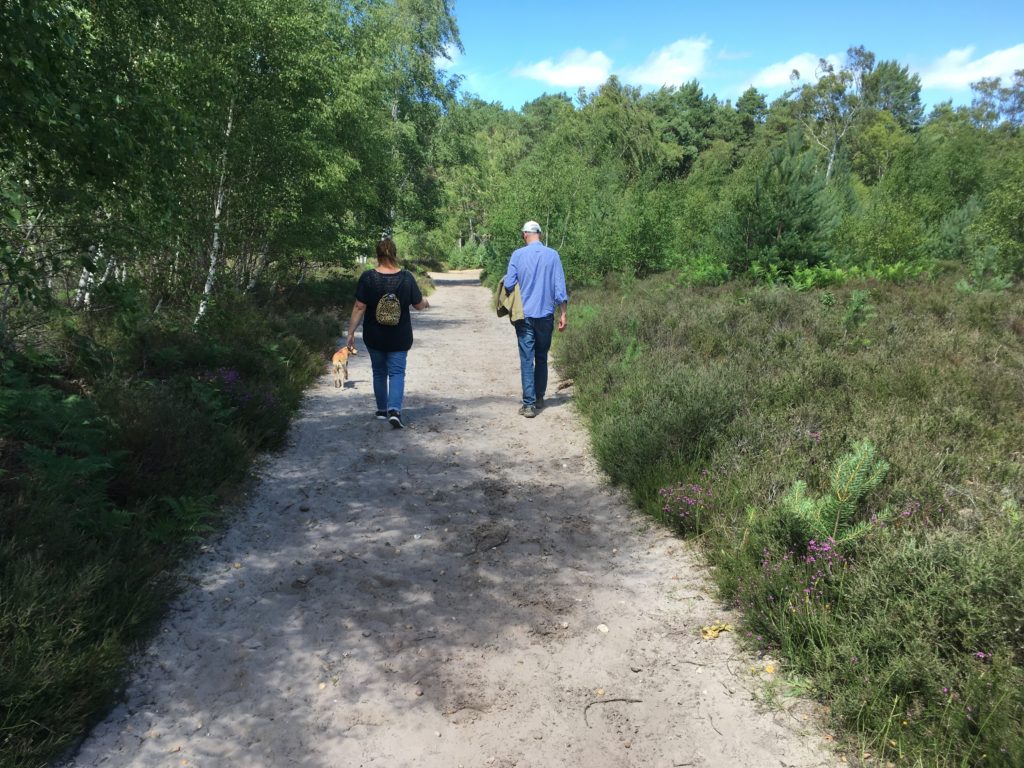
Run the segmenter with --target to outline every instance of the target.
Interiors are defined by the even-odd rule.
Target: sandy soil
[[[700,627],[731,618],[712,598],[693,549],[639,516],[604,482],[589,453],[586,435],[566,389],[533,421],[518,416],[518,360],[513,329],[490,310],[490,297],[471,272],[439,274],[431,309],[414,317],[416,342],[409,359],[404,432],[374,419],[369,360],[364,351],[350,363],[350,387],[335,390],[327,373],[309,393],[285,451],[266,459],[250,497],[231,528],[186,569],[189,585],[138,662],[123,702],[93,732],[69,766],[368,766],[523,767],[816,766],[837,764],[804,707],[762,707],[766,663],[739,652],[729,632],[703,641]]]

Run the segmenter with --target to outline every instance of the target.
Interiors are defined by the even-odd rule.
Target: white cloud
[[[759,71],[752,80],[752,85],[758,88],[770,89],[790,86],[790,77],[793,70],[798,70],[801,80],[808,81],[817,79],[817,74],[821,57],[811,53],[802,53],[784,62],[780,62],[769,66]],[[835,67],[841,66],[841,58],[835,54],[830,54],[824,58]]]
[[[457,47],[453,44],[449,43],[445,47],[442,54],[435,56],[434,61],[435,69],[449,71],[456,67],[462,58],[462,55]]]
[[[967,89],[972,83],[985,78],[1001,77],[1005,80],[1012,79],[1014,71],[1024,68],[1024,44],[1019,44],[1011,48],[995,51],[980,58],[971,60],[975,50],[973,46],[951,50],[927,69],[921,73],[922,86],[929,88]]]
[[[563,55],[556,63],[549,58],[514,70],[513,75],[526,77],[560,87],[596,87],[608,79],[612,65],[612,60],[601,51],[589,52],[582,49],[575,49]]]
[[[628,82],[636,84],[656,87],[681,85],[693,79],[703,72],[708,51],[712,45],[712,41],[702,36],[698,38],[681,39],[650,55],[643,65],[623,73],[624,79]]]
[[[718,59],[726,61],[731,61],[744,59],[752,57],[752,53],[748,51],[740,51],[734,52],[723,49],[718,52],[717,57]]]

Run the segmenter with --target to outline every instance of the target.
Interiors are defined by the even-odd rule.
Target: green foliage
[[[217,516],[213,496],[198,498],[186,496],[180,497],[163,496],[159,500],[159,505],[163,507],[148,515],[151,522],[146,528],[145,535],[154,544],[160,546],[177,546],[181,543],[197,543],[203,540],[204,535],[212,532],[215,528],[208,522]]]
[[[825,258],[825,240],[831,223],[827,214],[827,199],[824,194],[825,178],[817,171],[813,156],[805,151],[799,136],[791,133],[786,143],[773,151],[755,173],[752,186],[740,186],[733,203],[738,226],[729,267],[735,273],[742,273],[756,265],[759,270],[786,274],[795,266],[812,266]]]
[[[880,185],[893,199],[902,201],[911,212],[927,226],[934,226],[950,213],[967,205],[969,200],[987,187],[991,145],[991,139],[972,125],[968,117],[960,112],[938,113],[924,125],[911,144],[896,156]]]
[[[1022,546],[1019,529],[993,517],[980,529],[947,523],[927,529],[911,522],[918,507],[906,507],[891,527],[873,529],[852,561],[827,547],[815,546],[804,551],[759,551],[744,569],[730,561],[733,600],[744,610],[744,625],[757,644],[780,649],[792,671],[811,678],[819,695],[827,699],[836,722],[855,730],[857,750],[912,764],[949,767],[983,763],[1008,767],[1017,765],[1024,756],[1024,742],[1017,724],[1024,711],[1020,643]],[[771,542],[770,538],[757,538],[757,546]]]
[[[846,696],[836,697],[837,715],[845,721],[865,723],[875,732],[871,752],[922,756],[926,764],[943,765],[988,764],[1013,767],[1024,759],[1024,740],[1018,727],[1024,708],[1020,629],[1022,588],[1019,569],[1024,562],[1021,532],[994,518],[979,530],[952,525],[891,537],[863,557],[847,576],[838,610],[821,621],[821,629],[835,639],[835,651],[817,659],[801,658],[829,686],[850,691]]]
[[[875,111],[866,116],[860,129],[852,135],[849,142],[852,168],[865,184],[871,185],[881,181],[895,162],[912,144],[913,139],[900,125],[896,118],[888,111]]]
[[[614,482],[647,491],[669,467],[696,464],[709,455],[723,427],[731,421],[737,407],[737,394],[730,382],[727,370],[689,371],[681,368],[671,371],[671,364],[660,356],[635,348],[624,350],[621,373],[605,388],[613,390],[604,396],[602,409],[591,415],[594,451]]]
[[[678,272],[677,283],[693,287],[720,285],[730,277],[728,267],[721,261],[711,256],[704,254],[699,254],[678,259],[675,266]]]
[[[985,78],[978,82],[972,84],[975,96],[971,109],[973,120],[988,128],[1018,128],[1024,124],[1024,69],[1015,70],[1012,80],[1004,86],[1001,78]]]
[[[957,282],[956,289],[962,293],[991,290],[1006,290],[1012,286],[1012,279],[1002,271],[997,248],[991,245],[981,249],[971,261],[968,275]]]
[[[825,158],[825,181],[830,180],[840,158],[840,154],[856,121],[870,103],[870,97],[865,89],[874,68],[875,55],[861,47],[848,49],[846,62],[838,69],[828,60],[820,59],[815,73],[816,81],[793,89],[787,96],[792,100],[793,113],[811,143],[820,149]]]
[[[448,268],[457,270],[464,269],[478,268],[483,266],[487,253],[487,248],[482,244],[470,244],[460,248],[456,248],[449,252],[446,262]]]
[[[845,545],[865,535],[871,529],[867,520],[855,520],[861,500],[881,483],[890,467],[884,460],[876,458],[874,445],[865,440],[854,445],[853,450],[838,459],[831,473],[829,492],[819,498],[809,495],[805,481],[796,481],[781,502],[782,514],[793,524],[803,542],[814,539],[820,541],[831,540],[840,545]],[[876,519],[884,523],[892,516],[889,512],[877,514]]]
[[[295,281],[310,263],[350,264],[356,254],[366,252],[385,227],[433,220],[440,192],[429,158],[443,106],[450,101],[454,85],[435,69],[436,60],[458,37],[449,2],[369,0],[353,6],[318,0],[307,2],[236,0],[213,5],[193,4],[54,2],[7,2],[0,14],[0,33],[11,42],[0,63],[4,97],[0,115],[0,281],[15,288],[0,297],[4,332],[17,337],[17,314],[61,302],[84,311],[99,288],[130,279],[142,287],[151,309],[190,307],[194,313],[199,299],[232,285],[249,291],[262,280]]]
[[[1016,278],[1024,277],[1024,212],[1021,205],[1024,194],[1024,139],[1018,142],[1018,151],[1010,164],[1001,169],[997,183],[986,195],[981,211],[971,225],[972,234],[981,247],[992,249],[992,269],[998,275]]]
[[[935,257],[928,249],[928,232],[920,220],[913,217],[907,206],[876,192],[865,205],[848,213],[833,235],[831,247],[834,253],[834,263],[843,266],[857,266],[872,269],[901,262],[908,263],[926,263]]]
[[[921,81],[917,74],[910,74],[909,68],[894,61],[881,61],[865,74],[863,81],[863,91],[866,103],[875,114],[891,115],[893,120],[903,129],[908,130],[916,127],[923,121],[924,111],[920,98]]]
[[[287,295],[277,293],[260,307],[251,297],[221,295],[197,332],[189,312],[145,313],[145,301],[123,285],[115,301],[42,332],[38,352],[0,357],[0,557],[0,723],[3,729],[3,765],[38,765],[70,745],[110,703],[130,655],[159,616],[173,587],[168,578],[177,559],[216,526],[221,506],[258,451],[279,446],[304,388],[325,369],[323,353],[338,337],[337,304],[352,294],[352,279],[308,282]]]
[[[945,215],[939,225],[938,230],[931,234],[928,246],[936,259],[969,264],[977,244],[971,236],[971,228],[981,209],[980,200],[974,195],[963,206],[952,211]]]
[[[855,289],[850,293],[848,302],[842,318],[843,325],[850,332],[864,325],[875,313],[875,308],[870,302],[870,292],[866,290]]]
[[[528,217],[542,222],[548,244],[561,252],[570,284],[597,285],[609,276],[674,271],[688,284],[714,284],[729,276],[750,275],[763,282],[785,282],[803,289],[866,277],[901,281],[938,270],[944,263],[968,264],[987,247],[994,247],[1002,275],[1018,275],[1014,200],[1020,197],[1012,170],[1022,155],[1019,133],[1014,130],[1016,89],[975,87],[997,99],[1002,120],[981,121],[968,109],[940,108],[924,121],[918,77],[896,61],[880,61],[863,47],[852,47],[841,67],[822,60],[813,80],[804,72],[801,85],[768,106],[763,95],[750,88],[733,107],[705,93],[697,82],[644,94],[613,78],[590,93],[547,95],[516,112],[468,98],[442,118],[435,156],[445,205],[431,247],[454,263],[474,263],[482,246],[485,273],[497,274],[518,244],[518,227]],[[479,249],[467,255],[462,249],[470,243]]]

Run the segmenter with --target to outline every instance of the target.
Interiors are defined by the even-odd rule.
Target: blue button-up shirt
[[[553,314],[555,306],[568,301],[564,272],[558,252],[538,241],[518,249],[512,254],[504,280],[505,288],[510,291],[518,282],[522,298],[524,315],[529,318],[545,317]]]

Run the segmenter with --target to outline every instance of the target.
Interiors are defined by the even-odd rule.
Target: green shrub
[[[721,233],[727,242],[730,272],[742,275],[755,266],[762,270],[775,270],[783,276],[797,266],[812,266],[825,260],[828,238],[831,227],[833,201],[826,188],[824,174],[819,172],[813,152],[807,151],[798,132],[793,132],[787,137],[787,141],[769,152],[734,177],[733,207],[734,231]]]
[[[448,252],[445,260],[445,264],[448,269],[457,270],[476,268],[482,268],[486,254],[486,246],[482,243],[468,243],[461,247],[452,248]]]
[[[729,271],[725,262],[712,255],[706,254],[697,254],[690,256],[673,259],[677,275],[677,282],[681,285],[694,287],[719,285],[725,282],[729,276]]]
[[[997,275],[1019,278],[1024,276],[1024,213],[1020,202],[1024,194],[1024,153],[1019,153],[1000,171],[998,182],[986,195],[979,215],[971,222],[970,231],[975,243],[975,251],[991,250],[992,271]]]
[[[261,291],[262,299],[220,295],[197,331],[188,312],[168,308],[155,315],[129,285],[99,297],[92,312],[58,320],[41,331],[37,354],[0,357],[0,612],[0,765],[40,765],[74,740],[111,702],[130,654],[151,629],[173,588],[167,579],[177,559],[217,523],[219,505],[243,475],[256,452],[279,446],[306,386],[325,370],[324,353],[339,336],[338,306],[350,298],[354,282],[347,278],[279,294]]]
[[[687,369],[649,354],[639,353],[632,357],[627,355],[620,364],[628,368],[612,395],[604,399],[602,408],[591,415],[594,449],[613,481],[648,493],[665,471],[680,465],[694,466],[710,455],[716,439],[735,413],[738,397],[727,368],[713,370]]]
[[[833,234],[831,247],[836,265],[845,267],[856,266],[869,270],[877,267],[899,263],[913,264],[937,258],[939,254],[930,252],[928,245],[928,230],[924,222],[916,216],[907,204],[890,198],[881,193],[875,193],[874,197],[862,207],[848,214]]]
[[[150,552],[137,563],[139,541],[133,514],[111,499],[106,489],[124,455],[111,434],[108,420],[93,401],[76,395],[68,395],[44,383],[30,362],[7,358],[0,376],[0,498],[5,512],[0,518],[0,689],[3,693],[0,722],[3,732],[4,764],[37,764],[84,728],[97,711],[108,704],[134,637],[144,630],[157,612],[163,585],[156,576],[169,561],[162,551]]]

